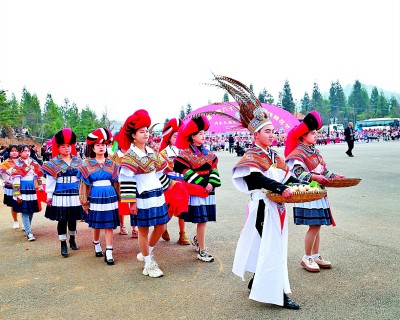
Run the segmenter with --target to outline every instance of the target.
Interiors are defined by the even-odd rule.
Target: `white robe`
[[[291,293],[288,276],[287,261],[288,231],[287,218],[286,216],[282,230],[277,204],[269,200],[261,190],[253,190],[249,191],[246,183],[243,178],[253,172],[260,172],[267,177],[283,183],[290,177],[290,173],[286,173],[282,170],[272,166],[265,172],[261,172],[258,168],[244,167],[235,168],[233,172],[233,183],[237,189],[250,195],[250,202],[249,215],[238,241],[232,271],[244,280],[244,275],[246,271],[255,273],[255,274],[249,298],[261,302],[274,304],[283,306],[283,293]],[[265,202],[265,216],[263,226],[262,239],[255,227],[257,212],[260,198]]]

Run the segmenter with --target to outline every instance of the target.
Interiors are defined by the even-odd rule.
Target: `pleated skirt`
[[[38,201],[37,198],[35,186],[33,180],[21,180],[20,189],[22,199],[22,203],[17,202],[16,198],[13,198],[13,211],[18,213],[19,212],[23,214],[31,214],[39,211]]]
[[[294,223],[297,225],[331,225],[332,223],[331,214],[329,205],[327,197],[319,200],[308,202],[300,203],[296,203],[293,205],[293,209]]]
[[[168,214],[168,210],[165,203],[165,199],[162,188],[158,188],[150,191],[145,191],[138,195],[136,201],[138,209],[137,215],[131,215],[131,225],[141,227],[148,227],[158,225],[162,225],[168,222],[170,218]]]
[[[185,220],[183,221],[195,223],[210,222],[216,221],[216,201],[215,192],[213,191],[205,198],[194,196],[190,196],[189,201],[188,212],[185,212],[178,216],[180,218]]]
[[[76,184],[70,184],[72,188],[67,188],[69,184],[65,183],[66,184],[61,184],[62,188],[57,186],[53,194],[52,201],[52,206],[47,206],[45,213],[45,217],[51,220],[60,221],[69,221],[78,220],[82,219],[84,212],[80,203],[79,198],[79,194],[78,189]]]
[[[84,220],[88,223],[89,227],[96,229],[116,228],[119,224],[118,205],[117,195],[113,186],[93,186],[90,192],[89,201],[89,214],[84,214]]]

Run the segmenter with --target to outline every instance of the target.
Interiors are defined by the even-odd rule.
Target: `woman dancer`
[[[203,145],[205,141],[205,132],[209,127],[209,122],[206,116],[201,116],[191,119],[188,123],[180,128],[178,134],[176,144],[178,148],[182,149],[179,155],[175,158],[173,170],[183,175],[186,182],[197,186],[201,186],[203,191],[201,196],[190,195],[188,212],[183,213],[179,216],[185,221],[197,224],[197,230],[192,242],[193,246],[197,252],[197,258],[202,261],[207,262],[211,262],[215,259],[207,250],[205,243],[206,231],[207,222],[216,221],[216,209],[215,188],[221,186],[221,183],[217,166],[218,160],[217,156],[206,149]]]
[[[35,239],[31,229],[31,223],[33,218],[33,214],[40,211],[36,192],[35,181],[39,192],[43,192],[42,179],[43,173],[39,164],[30,157],[30,149],[28,145],[18,145],[19,157],[15,165],[11,170],[11,175],[13,190],[13,212],[22,212],[22,219],[28,241],[34,241]]]
[[[291,130],[288,134],[284,152],[287,164],[290,168],[292,175],[303,181],[316,181],[323,186],[329,184],[328,178],[345,178],[341,175],[335,174],[327,169],[324,161],[318,150],[315,147],[317,132],[322,126],[322,121],[320,116],[317,111],[313,110],[306,116],[301,124]],[[320,253],[320,233],[321,225],[335,225],[331,212],[327,196],[320,200],[293,204],[294,221],[296,225],[308,225],[309,227],[305,237],[305,253],[300,264],[308,271],[313,272],[319,272],[321,268],[332,268],[331,262],[323,259]]]
[[[87,148],[86,156],[87,158],[79,168],[78,178],[80,179],[79,192],[80,201],[84,210],[87,214],[85,219],[88,224],[93,230],[93,241],[96,257],[103,257],[102,248],[100,244],[100,232],[103,228],[105,232],[106,251],[105,249],[104,259],[107,265],[114,265],[113,250],[113,228],[119,227],[118,204],[118,166],[111,160],[107,158],[108,154],[107,147],[112,141],[112,134],[108,129],[102,128],[98,128],[88,135],[86,140]]]
[[[0,164],[0,173],[2,178],[4,182],[4,196],[3,203],[7,206],[11,208],[11,213],[13,220],[13,230],[19,229],[18,214],[13,211],[13,189],[12,184],[10,180],[11,179],[10,175],[10,171],[15,165],[18,159],[19,155],[18,148],[17,150],[17,145],[10,145],[7,150],[9,154],[9,158]]]
[[[61,256],[66,257],[69,255],[67,243],[67,228],[69,231],[69,242],[71,250],[79,250],[75,240],[77,223],[76,221],[82,219],[83,210],[79,200],[79,181],[77,177],[78,171],[78,167],[82,165],[82,160],[77,155],[76,146],[76,135],[70,128],[65,128],[56,133],[52,139],[52,159],[47,162],[42,166],[42,170],[46,176],[47,207],[45,213],[45,217],[51,220],[58,221],[57,228],[58,235],[61,245]]]
[[[176,139],[178,132],[179,128],[183,125],[183,121],[179,119],[173,118],[167,123],[165,125],[162,131],[162,139],[159,150],[161,156],[165,159],[168,164],[167,168],[164,171],[168,176],[171,180],[177,180],[179,181],[183,180],[183,175],[173,171],[174,163],[174,159],[179,155],[179,149],[175,145]],[[177,243],[181,245],[190,245],[190,242],[187,237],[185,231],[185,223],[184,219],[179,216],[178,215],[179,234],[179,238]],[[166,228],[162,236],[165,241],[169,241],[171,239],[166,226]]]
[[[120,147],[128,150],[122,160],[119,177],[121,193],[121,202],[129,203],[131,215],[131,226],[137,226],[139,235],[138,239],[140,252],[137,256],[139,261],[144,261],[145,265],[142,274],[155,278],[163,276],[163,273],[156,262],[153,255],[153,250],[165,229],[165,224],[170,220],[164,198],[163,189],[168,189],[170,181],[162,171],[166,167],[166,163],[162,159],[155,151],[146,145],[149,139],[149,128],[151,121],[147,111],[141,109],[132,114],[125,122],[121,130],[119,141]],[[149,237],[149,228],[154,226],[154,228]]]

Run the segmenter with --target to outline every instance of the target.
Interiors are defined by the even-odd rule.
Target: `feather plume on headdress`
[[[271,124],[265,109],[262,106],[260,101],[256,98],[254,94],[247,86],[240,82],[232,78],[227,77],[223,76],[214,75],[214,79],[217,83],[212,84],[208,84],[208,85],[217,87],[226,90],[234,99],[238,103],[239,107],[241,122],[243,126],[247,128],[252,133],[256,132],[260,129],[267,124]]]

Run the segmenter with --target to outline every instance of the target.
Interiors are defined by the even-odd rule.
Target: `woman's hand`
[[[48,198],[46,201],[47,206],[50,206],[48,207],[52,206],[52,198]]]
[[[290,188],[287,188],[287,190],[286,188],[282,194],[283,197],[287,200],[291,198],[293,194]]]
[[[82,205],[82,207],[86,214],[89,214],[89,203],[85,204],[87,205]]]
[[[326,177],[322,176],[324,175],[312,174],[312,176],[311,180],[317,181],[321,186],[329,185],[329,181]]]
[[[134,215],[137,215],[138,211],[137,205],[135,201],[134,203],[131,203],[130,206],[130,213]]]
[[[209,183],[208,183],[205,189],[207,189],[205,190],[209,193],[213,190],[213,186]]]
[[[22,198],[18,196],[17,196],[16,200],[18,204],[21,204],[22,202]]]

